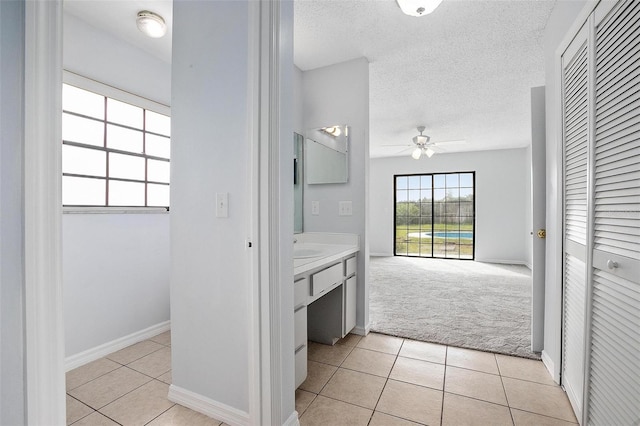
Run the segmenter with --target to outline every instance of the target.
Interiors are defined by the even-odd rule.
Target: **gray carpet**
[[[531,298],[531,278],[529,269],[525,266],[492,264],[469,261],[399,257],[370,257],[370,309],[371,331],[424,341],[539,359],[539,355],[530,351]]]

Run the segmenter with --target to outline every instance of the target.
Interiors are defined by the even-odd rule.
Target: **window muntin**
[[[475,172],[457,172],[451,173],[413,175],[398,175],[394,177],[395,190],[394,237],[394,254],[400,256],[433,257],[442,258],[473,259],[475,243]]]
[[[63,118],[62,122],[63,148],[62,164],[63,168],[63,206],[169,207],[170,162],[170,116],[135,104],[135,96],[127,93],[127,102],[79,88],[70,84],[63,84]],[[149,101],[140,98],[140,105],[149,105]]]

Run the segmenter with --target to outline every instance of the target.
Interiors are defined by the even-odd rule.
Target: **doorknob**
[[[610,259],[607,261],[607,265],[608,269],[614,269],[618,268],[618,264],[617,262]]]
[[[546,230],[544,229],[539,229],[537,232],[537,236],[542,239],[545,239],[546,237]]]

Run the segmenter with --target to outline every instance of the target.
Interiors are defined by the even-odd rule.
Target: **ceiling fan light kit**
[[[425,130],[425,126],[416,127],[420,134],[412,138],[413,142],[416,146],[411,155],[416,160],[420,159],[423,154],[430,158],[432,157],[435,152],[430,147],[430,137],[422,134]]]
[[[440,4],[443,0],[396,0],[400,8],[406,15],[413,16],[417,17],[426,15],[432,13]]]

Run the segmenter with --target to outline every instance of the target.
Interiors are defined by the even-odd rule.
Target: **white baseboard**
[[[477,259],[476,257],[475,261],[483,263],[484,263],[507,264],[528,266],[527,262],[523,261],[515,260],[491,259]]]
[[[371,326],[369,325],[371,324],[368,324],[364,327],[357,326],[350,332],[357,335],[365,336],[369,334]]]
[[[543,350],[541,353],[541,359],[546,368],[550,374],[553,380],[558,384],[559,384],[559,377],[555,377],[555,365],[553,361],[547,353]]]
[[[298,412],[296,411],[294,411],[291,415],[283,424],[283,426],[298,426],[300,425],[299,421]]]
[[[370,257],[392,257],[395,255],[392,253],[370,253]]]
[[[213,418],[220,420],[230,425],[245,426],[250,424],[249,414],[237,409],[177,386],[171,385],[169,389],[168,398],[171,401]],[[291,423],[291,425],[297,424],[297,412],[294,411],[296,423]]]
[[[134,344],[150,338],[166,331],[170,330],[170,321],[166,321],[142,330],[95,347],[77,354],[69,356],[65,358],[65,371],[69,371],[76,368],[101,358],[109,354]]]

